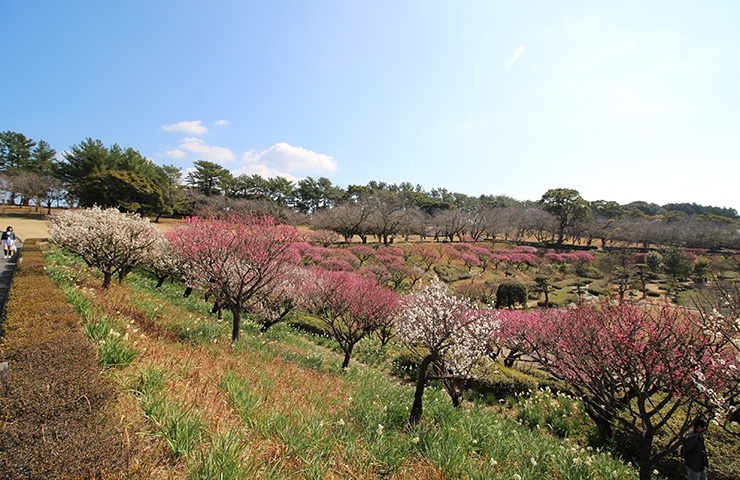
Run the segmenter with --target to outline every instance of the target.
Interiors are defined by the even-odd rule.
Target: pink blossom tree
[[[344,354],[342,369],[346,369],[349,365],[354,347],[364,338],[375,330],[395,313],[398,303],[398,294],[380,285],[374,278],[361,276],[354,272],[340,271],[332,271],[316,268],[309,272],[309,277],[305,283],[300,307],[321,320],[328,328],[332,336],[338,343]]]
[[[339,234],[330,230],[323,230],[319,229],[306,232],[303,232],[302,237],[304,241],[327,248],[337,243],[340,239]]]
[[[596,423],[603,438],[610,439],[617,424],[630,435],[637,449],[640,479],[649,479],[656,461],[674,451],[681,441],[681,437],[698,413],[697,373],[701,370],[708,388],[718,379],[711,370],[716,349],[692,311],[666,304],[643,309],[623,302],[582,304],[568,311],[547,310],[537,328],[536,349],[531,352],[543,368],[555,376],[566,381],[583,402],[587,413]],[[658,446],[655,441],[659,433],[663,438]]]
[[[441,260],[442,256],[441,252],[434,246],[427,244],[414,244],[409,250],[411,253],[412,261],[424,268],[425,272],[429,272],[433,267],[437,263]]]
[[[365,264],[375,256],[376,250],[372,248],[365,245],[357,245],[351,247],[348,249],[352,254],[356,256],[360,266]]]
[[[489,249],[482,247],[472,247],[470,250],[471,253],[477,256],[478,260],[478,265],[481,269],[482,273],[485,273],[487,269],[493,262],[493,257],[491,252]]]
[[[204,290],[212,290],[220,306],[230,311],[233,315],[232,342],[238,341],[242,313],[251,308],[260,295],[274,286],[286,273],[286,268],[299,263],[300,257],[295,246],[301,235],[294,227],[277,224],[274,219],[267,217],[231,217],[223,219],[206,219],[194,217],[187,219],[185,226],[169,232],[167,235],[175,250],[186,260],[196,285]]]
[[[49,219],[50,225],[49,232],[52,239],[60,246],[78,255],[91,267],[95,267],[103,273],[103,288],[109,288],[113,276],[117,274],[119,283],[137,266],[148,259],[151,247],[159,241],[162,235],[154,224],[147,219],[136,214],[119,212],[116,208],[103,209],[95,206],[90,208],[74,210],[64,210],[52,214]]]
[[[542,312],[537,310],[522,311],[503,309],[499,311],[500,328],[495,332],[497,336],[492,340],[490,349],[493,359],[503,357],[504,366],[512,367],[514,363],[535,348],[535,333],[542,320]]]
[[[459,405],[459,396],[453,387],[456,380],[469,378],[473,366],[486,353],[487,345],[494,329],[499,326],[494,311],[477,309],[467,298],[454,296],[447,286],[436,279],[429,284],[422,284],[401,300],[401,306],[396,319],[396,332],[400,342],[419,359],[419,368],[413,404],[410,414],[409,425],[419,424],[423,411],[423,395],[428,379],[439,378],[450,381],[445,384],[454,404]]]

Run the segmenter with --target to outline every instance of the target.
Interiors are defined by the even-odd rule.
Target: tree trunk
[[[239,308],[235,308],[231,310],[233,317],[232,339],[232,343],[238,342],[240,333],[241,309]]]
[[[447,392],[451,399],[453,407],[457,408],[461,408],[462,403],[461,396],[461,391],[464,389],[460,387],[461,379],[448,378],[443,380],[443,384]]]
[[[415,426],[420,422],[423,411],[423,396],[425,388],[428,368],[435,359],[437,355],[429,355],[424,358],[421,363],[419,369],[419,374],[417,379],[413,405],[410,414],[408,422],[409,426]]]
[[[166,278],[167,277],[158,277],[158,282],[155,287],[156,288],[161,288]]]
[[[349,344],[345,350],[344,349],[345,356],[344,354],[344,359],[341,367],[343,371],[347,368],[350,362],[351,357],[354,345],[355,344]]]
[[[109,272],[104,272],[104,279],[102,287],[107,290],[110,286],[113,274]]]
[[[586,413],[596,425],[599,432],[600,440],[609,441],[613,438],[612,415],[593,402],[584,401],[584,406]]]
[[[652,475],[652,469],[651,454],[653,439],[653,435],[650,431],[646,431],[644,436],[635,438],[639,453],[639,476],[640,480],[650,480]]]

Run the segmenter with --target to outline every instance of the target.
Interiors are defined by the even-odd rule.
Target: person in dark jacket
[[[684,459],[687,471],[688,480],[707,480],[708,457],[704,441],[704,433],[707,429],[708,423],[706,419],[700,418],[694,422],[693,429],[685,437],[681,449],[681,455]]]
[[[17,239],[12,226],[8,226],[5,232],[2,233],[2,239],[4,255],[5,259],[11,258],[15,253],[16,249],[15,242]]]

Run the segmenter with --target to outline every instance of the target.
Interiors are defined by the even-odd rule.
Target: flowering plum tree
[[[714,279],[709,288],[703,289],[702,298],[696,301],[696,306],[701,313],[705,332],[713,332],[720,341],[724,340],[726,355],[717,358],[717,370],[726,380],[725,387],[722,391],[718,391],[712,400],[719,409],[721,424],[727,431],[740,436],[740,287],[738,283],[718,279]]]
[[[146,259],[152,246],[160,239],[162,235],[153,223],[137,214],[122,213],[116,208],[103,209],[95,206],[90,208],[75,210],[64,210],[50,215],[50,236],[58,245],[78,255],[90,266],[98,269],[104,274],[103,287],[108,288],[114,275],[118,276],[119,283],[138,265]]]
[[[193,277],[193,283],[204,290],[211,290],[218,300],[220,306],[230,311],[233,315],[232,342],[239,340],[241,316],[258,299],[258,295],[267,291],[287,273],[287,267],[298,263],[301,259],[294,245],[300,240],[300,233],[294,227],[277,224],[274,219],[267,217],[231,217],[223,219],[206,219],[195,217],[187,219],[186,226],[170,231],[167,235],[174,248],[186,261]]]
[[[552,250],[546,252],[543,258],[551,262],[559,263],[594,262],[594,257],[591,253],[582,251],[558,253]]]
[[[504,355],[503,361],[505,366],[512,367],[516,361],[535,348],[535,333],[541,321],[542,312],[538,310],[521,311],[513,310],[501,310],[499,315],[500,321],[500,326],[490,345],[490,352],[495,359]]]
[[[327,247],[316,246],[305,242],[297,242],[294,247],[299,253],[301,257],[301,261],[302,265],[307,266],[317,265],[325,259],[331,256],[332,250]]]
[[[396,319],[396,331],[400,342],[410,350],[419,360],[419,372],[416,384],[414,400],[409,419],[409,425],[419,424],[423,411],[423,395],[428,380],[436,377],[429,372],[435,370],[448,380],[468,378],[474,365],[485,354],[488,342],[498,325],[494,311],[477,309],[472,302],[464,298],[453,295],[447,286],[436,279],[430,283],[421,285],[401,300],[401,306]],[[455,404],[457,398],[455,392],[448,389]]]
[[[334,244],[338,242],[339,238],[340,238],[338,234],[332,231],[328,230],[312,230],[314,231],[304,232],[303,235],[303,239],[308,242],[327,248]]]
[[[500,249],[492,251],[492,261],[497,270],[500,264],[504,264],[504,269],[512,266],[518,269],[524,265],[527,266],[532,266],[537,264],[539,259],[535,253],[528,250],[523,247],[517,247],[511,250],[504,250]]]
[[[482,247],[472,247],[470,250],[471,253],[477,256],[478,260],[478,265],[481,269],[482,273],[485,273],[487,269],[493,262],[493,257],[491,252],[489,249]]]
[[[348,367],[354,347],[361,340],[371,333],[395,313],[398,302],[398,294],[382,286],[372,277],[365,278],[353,272],[341,271],[330,271],[317,268],[310,272],[311,277],[305,283],[305,289],[302,295],[301,307],[324,322],[344,353],[343,370]]]
[[[162,234],[152,246],[148,256],[141,264],[141,268],[155,276],[157,280],[156,288],[160,288],[167,278],[178,280],[185,280],[189,277],[186,272],[186,262],[172,246],[166,237]]]
[[[356,256],[361,266],[367,262],[375,256],[376,250],[372,248],[365,245],[357,245],[349,248],[349,250],[352,254]]]
[[[604,439],[610,439],[617,424],[629,434],[636,448],[641,480],[650,478],[654,462],[675,450],[681,440],[681,435],[697,415],[699,392],[696,385],[697,373],[702,370],[707,388],[711,388],[717,378],[711,368],[716,350],[692,311],[666,304],[643,309],[623,302],[580,305],[567,311],[547,310],[537,328],[536,349],[531,353],[545,370],[569,383],[576,394],[581,397],[587,413],[596,423]],[[658,446],[654,441],[660,431],[663,438]]]
[[[441,260],[442,256],[438,249],[428,244],[414,244],[409,250],[412,256],[412,260],[417,264],[423,267],[426,272],[429,272],[435,264]]]
[[[270,287],[259,293],[252,305],[252,312],[257,314],[260,318],[262,332],[266,332],[272,326],[286,319],[295,310],[297,305],[300,301],[300,296],[303,290],[303,284],[306,280],[306,270],[301,267],[286,267],[284,273],[277,278]]]

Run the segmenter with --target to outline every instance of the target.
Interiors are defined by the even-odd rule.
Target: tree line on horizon
[[[661,244],[702,248],[740,248],[739,215],[735,209],[686,203],[657,204],[641,201],[624,204],[605,200],[587,201],[575,190],[564,188],[550,189],[538,200],[517,200],[506,195],[482,195],[475,197],[441,188],[426,189],[408,182],[393,184],[373,180],[364,185],[336,186],[326,177],[308,177],[294,182],[282,177],[264,178],[256,174],[235,176],[221,165],[205,160],[195,161],[193,170],[186,175],[175,165],[157,165],[132,147],[124,148],[116,144],[106,148],[102,141],[88,138],[58,156],[56,151],[44,140],[34,141],[20,132],[0,131],[0,189],[11,204],[45,206],[49,212],[53,206],[89,207],[94,205],[110,207],[159,219],[163,216],[218,215],[226,212],[268,214],[288,223],[309,225],[313,228],[331,230],[349,240],[356,235],[365,243],[370,235],[387,244],[396,238],[416,235],[450,241],[491,238],[516,239],[533,238],[540,242],[593,244],[597,239],[603,247],[615,242],[647,246]]]

